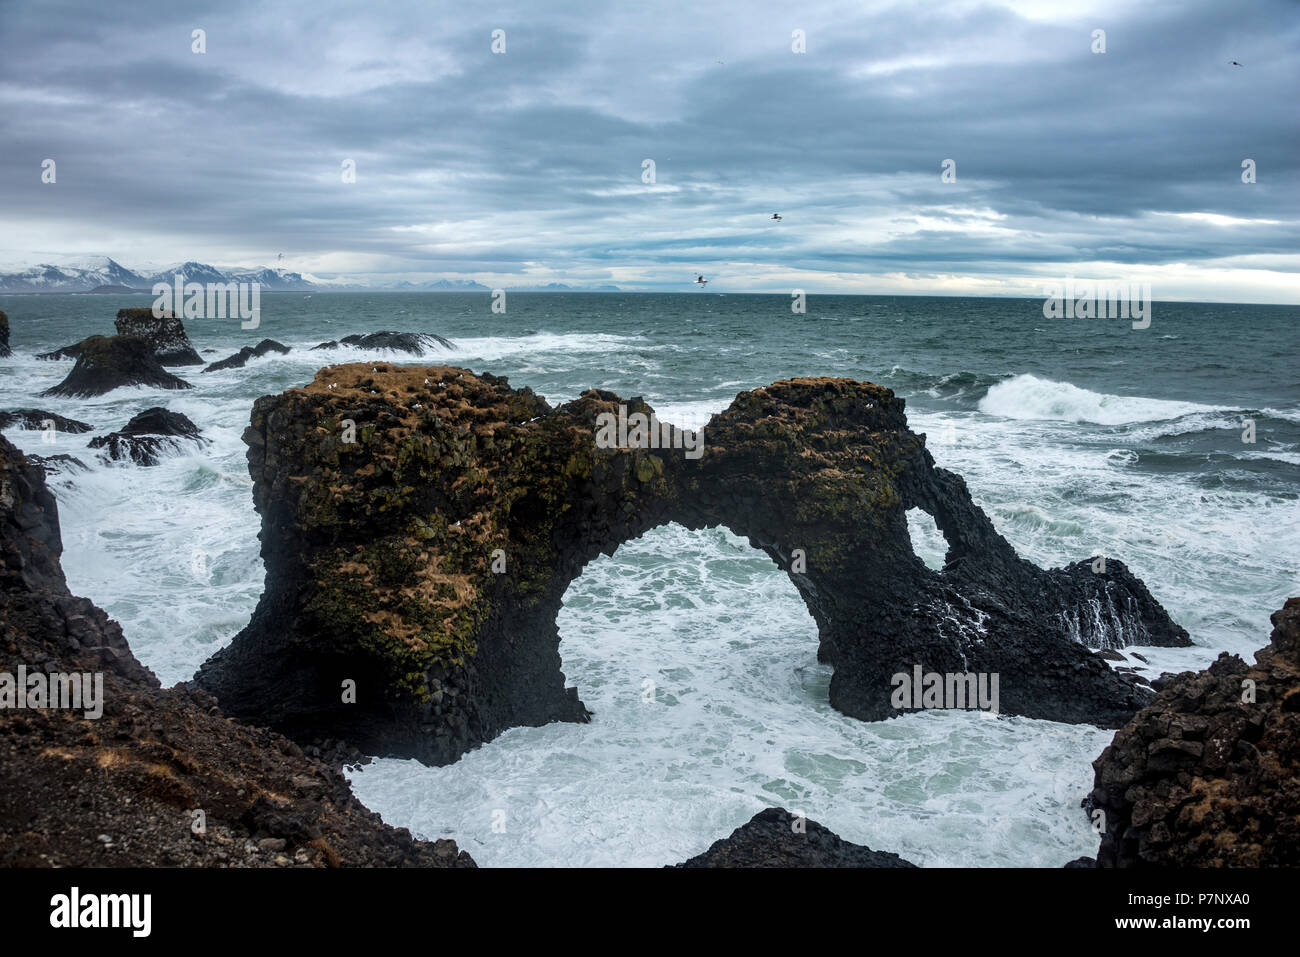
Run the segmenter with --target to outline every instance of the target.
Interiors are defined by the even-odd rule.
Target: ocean
[[[795,315],[789,296],[700,293],[508,293],[506,313],[493,313],[488,293],[262,293],[260,328],[242,331],[237,320],[188,320],[192,342],[213,361],[270,336],[294,349],[218,373],[173,369],[196,386],[188,392],[127,389],[89,400],[38,398],[72,367],[31,357],[96,333],[111,334],[117,308],[150,304],[149,296],[76,295],[0,296],[16,355],[0,362],[0,409],[40,407],[114,431],[140,410],[158,404],[191,417],[211,442],[149,468],[100,462],[81,436],[8,429],[7,436],[28,453],[77,455],[91,471],[55,476],[69,585],[118,619],[137,656],[167,684],[183,680],[246,624],[264,584],[242,434],[255,397],[305,384],[324,363],[413,359],[350,349],[307,352],[317,342],[381,330],[438,333],[456,344],[415,361],[501,374],[558,404],[593,386],[647,399],[665,420],[698,425],[742,391],[792,376],[832,375],[879,382],[906,399],[910,427],[926,434],[937,464],[963,474],[976,501],[1023,557],[1050,568],[1099,553],[1123,559],[1195,640],[1191,649],[1141,649],[1147,674],[1202,668],[1224,650],[1250,658],[1268,640],[1268,614],[1300,590],[1300,306],[1154,303],[1149,329],[1116,319],[1044,319],[1041,299],[815,296]],[[1055,866],[1096,851],[1097,839],[1079,806],[1111,731],[1008,716],[989,722],[972,713],[920,712],[882,723],[855,722],[828,707],[829,667],[816,662],[816,628],[793,586],[763,554],[723,528],[692,532],[670,524],[590,564],[566,595],[559,622],[564,673],[594,714],[592,724],[513,729],[447,768],[383,758],[350,772],[356,794],[388,822],[427,838],[452,837],[482,865],[661,866],[697,854],[768,805],[802,812],[849,840],[929,866]],[[930,564],[942,561],[943,541],[931,524],[916,521],[912,544]],[[642,698],[646,678],[658,688],[652,702]]]

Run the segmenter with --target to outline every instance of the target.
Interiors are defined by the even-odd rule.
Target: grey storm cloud
[[[0,197],[4,260],[34,262],[57,253],[110,255],[128,264],[196,258],[232,265],[285,260],[315,275],[564,279],[672,289],[694,268],[718,275],[717,288],[1014,292],[1064,270],[1146,269],[1208,297],[1300,302],[1300,139],[1294,102],[1300,79],[1300,13],[1293,2],[1078,3],[784,3],[536,5],[259,3],[109,5],[85,2],[0,4]],[[57,160],[57,184],[40,183],[42,159]],[[1258,183],[1242,184],[1241,162],[1255,160]],[[207,53],[191,52],[192,30],[205,30]],[[1093,29],[1106,30],[1106,53],[1091,52]],[[341,182],[342,160],[356,162],[357,183]],[[506,53],[491,52],[492,30],[505,30]],[[956,162],[956,182],[940,181],[943,160]],[[642,182],[642,160],[654,159],[656,183]],[[792,52],[793,30],[805,31],[807,53]]]

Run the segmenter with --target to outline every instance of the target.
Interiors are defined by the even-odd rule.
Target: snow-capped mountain
[[[321,277],[268,267],[219,267],[195,261],[188,261],[163,266],[152,264],[129,268],[108,257],[66,257],[29,266],[0,267],[0,293],[73,293],[138,291],[149,293],[156,282],[173,284],[176,273],[183,275],[186,282],[201,283],[257,282],[266,290],[455,292],[489,292],[492,287],[467,279],[441,279],[419,282],[385,279],[381,277]],[[618,287],[606,285],[589,289],[553,282],[548,284],[511,287],[511,291],[618,291]]]
[[[163,282],[171,284],[178,273],[185,277],[185,281],[201,283],[258,282],[265,288],[276,290],[314,289],[318,286],[298,273],[265,267],[220,269],[207,264],[191,261],[160,268],[129,269],[109,257],[93,257],[22,267],[9,271],[0,270],[0,292],[90,292],[102,287],[115,287],[149,292],[155,283]]]
[[[489,287],[474,281],[461,279],[455,280],[441,279],[420,284],[412,284],[412,288],[435,291],[439,290],[456,291],[489,291]]]
[[[71,260],[59,265],[44,263],[10,272],[0,272],[0,291],[13,292],[85,292],[100,286],[124,286],[134,288],[148,286],[147,280],[106,256],[90,259]]]

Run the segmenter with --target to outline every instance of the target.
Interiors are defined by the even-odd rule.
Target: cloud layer
[[[1151,280],[1155,298],[1300,302],[1300,122],[1300,20],[1293,2],[1079,3],[843,3],[593,4],[454,4],[212,3],[181,12],[172,1],[121,6],[79,2],[0,6],[0,260],[30,262],[61,254],[107,254],[131,265],[191,259],[249,265],[271,262],[324,277],[471,278],[493,285],[551,281],[686,290],[697,269],[714,278],[710,290],[1039,294],[1045,281],[1067,275]],[[41,183],[43,159],[57,161],[57,183]],[[1244,159],[1255,161],[1257,183],[1241,182]],[[192,53],[193,30],[206,31],[206,53]],[[1092,53],[1095,29],[1105,29],[1106,53]],[[492,32],[505,30],[505,53],[492,53]],[[342,182],[342,162],[355,161],[356,183]],[[956,181],[941,181],[943,160],[955,161]],[[655,183],[643,182],[643,160],[654,160]],[[791,50],[794,30],[806,36],[806,53]]]

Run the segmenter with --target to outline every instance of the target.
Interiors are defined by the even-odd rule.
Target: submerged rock
[[[430,346],[436,345],[448,350],[455,349],[454,343],[444,337],[433,334],[419,333],[402,333],[390,331],[384,331],[362,335],[351,335],[339,340],[332,340],[312,347],[312,351],[338,348],[342,344],[364,349],[400,351],[416,355],[423,355]]]
[[[94,430],[92,425],[43,410],[26,408],[7,412],[0,412],[0,429],[16,427],[28,430],[38,430],[43,431],[48,427],[55,431],[76,434],[85,433]]]
[[[390,828],[357,801],[340,772],[306,756],[296,744],[275,733],[229,720],[210,697],[182,686],[166,690],[132,654],[118,625],[90,601],[70,595],[60,564],[62,548],[57,507],[40,468],[0,436],[0,671],[11,675],[45,673],[100,676],[99,718],[86,718],[88,699],[75,708],[0,708],[0,867],[253,866],[474,866],[452,841],[418,842],[405,830]]]
[[[1271,644],[1257,653],[1254,666],[1224,652],[1206,671],[1182,673],[1162,682],[1159,697],[1123,727],[1096,761],[1091,807],[1104,813],[1104,829],[1097,860],[1102,867],[1166,866],[1189,867],[1300,867],[1300,598],[1292,598],[1272,616]]]
[[[201,371],[205,373],[232,368],[242,368],[250,358],[259,358],[270,352],[275,352],[279,354],[286,354],[291,351],[289,347],[270,339],[264,339],[255,347],[244,347],[238,352],[223,360],[211,363]]]
[[[140,338],[120,335],[111,337],[92,336],[79,343],[76,365],[62,382],[40,394],[47,396],[89,397],[104,394],[118,387],[139,385],[167,389],[187,389],[192,387],[189,383],[165,370],[154,355],[150,346]]]
[[[46,476],[61,474],[74,474],[89,471],[89,467],[80,459],[68,454],[62,453],[48,456],[34,455],[27,455],[29,461],[42,467]]]
[[[69,359],[75,359],[80,356],[82,343],[78,342],[66,347],[61,348],[47,353],[36,354],[35,358],[39,360],[51,361]]]
[[[706,851],[675,866],[679,868],[913,868],[917,866],[892,853],[876,851],[841,839],[827,828],[811,820],[799,819],[783,808],[768,808],[737,829],[728,837],[714,842]]]
[[[741,394],[698,435],[664,426],[653,447],[606,447],[610,421],[653,412],[644,401],[593,390],[558,408],[498,377],[455,368],[362,364],[322,368],[308,387],[257,399],[245,437],[267,573],[265,592],[248,626],[203,666],[195,679],[233,712],[308,740],[328,734],[368,752],[445,763],[512,726],[590,718],[561,671],[556,616],[566,590],[590,560],[668,521],[693,529],[724,525],[768,554],[790,576],[819,628],[822,658],[834,664],[829,703],[846,715],[874,721],[923,705],[896,701],[894,676],[923,671],[999,678],[999,711],[1117,728],[1154,696],[1150,689],[1116,672],[1070,635],[1066,621],[1106,597],[1127,634],[1178,631],[1163,612],[1144,621],[1150,595],[1117,561],[1103,575],[1039,568],[1019,557],[972,500],[961,477],[935,466],[922,438],[907,429],[903,401],[886,388],[844,379],[793,379]],[[931,513],[950,544],[946,568],[932,571],[912,551],[905,513],[914,506]]]
[[[141,466],[157,466],[163,450],[182,451],[181,439],[206,443],[199,428],[183,414],[172,412],[160,407],[153,407],[135,416],[120,431],[91,439],[89,447],[104,450],[105,460],[132,461]]]
[[[117,335],[134,336],[147,342],[161,365],[165,366],[202,365],[203,361],[193,346],[180,319],[173,314],[167,313],[160,317],[155,316],[149,307],[120,309],[115,320]]]

